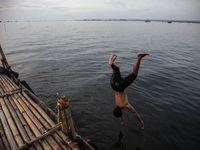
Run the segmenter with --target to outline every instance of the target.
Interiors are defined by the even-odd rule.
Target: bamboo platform
[[[81,149],[86,150],[94,150],[81,136],[76,133],[76,137],[75,140],[70,138],[66,133],[61,130],[63,126],[62,122],[57,124],[52,120],[56,120],[56,114],[50,109],[37,97],[20,83],[16,84],[14,80],[16,79],[0,73],[0,149],[3,150],[18,150],[22,149],[39,150],[72,150],[77,150]],[[8,61],[4,62],[3,67]],[[2,60],[5,60],[4,55]]]

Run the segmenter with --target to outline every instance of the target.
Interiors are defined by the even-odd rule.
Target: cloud
[[[107,18],[105,19],[112,18],[142,19],[171,19],[200,19],[200,4],[199,0],[55,0],[22,0],[0,0],[0,20],[4,18],[16,20],[23,18],[26,20],[27,18],[32,19],[36,19],[41,20],[45,18],[52,20],[62,19],[70,19],[101,18],[99,19]],[[37,13],[39,11],[40,15]]]

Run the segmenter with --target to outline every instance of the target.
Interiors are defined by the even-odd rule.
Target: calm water
[[[124,22],[92,22],[68,21],[66,22],[28,22],[0,23],[0,43],[12,68],[20,74],[19,79],[27,81],[39,98],[47,104],[50,108],[54,109],[58,98],[63,94],[67,94],[70,99],[70,104],[73,118],[81,134],[84,138],[91,138],[101,150],[176,150],[180,149],[189,150],[187,149],[196,150],[200,149],[200,63],[200,24],[173,23],[171,24],[164,23]],[[122,76],[128,75],[131,71],[139,51],[151,53],[142,60],[138,77],[131,86],[127,88],[127,92],[130,102],[140,115],[145,124],[145,130],[140,130],[138,121],[132,113],[127,110],[125,112],[125,122],[122,126],[119,120],[113,116],[112,111],[115,106],[115,100],[114,93],[109,84],[110,77],[112,72],[108,64],[109,56],[113,53],[119,54],[115,63],[121,67]]]

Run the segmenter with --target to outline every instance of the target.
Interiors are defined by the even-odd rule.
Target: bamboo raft
[[[0,51],[2,56],[2,60],[1,58],[3,68],[7,69],[11,73],[10,77],[4,74],[0,73],[0,149],[3,150],[19,150],[23,149],[38,150],[53,150],[51,149],[58,150],[94,150],[78,133],[71,116],[71,112],[69,106],[58,103],[58,116],[50,109],[36,96],[26,88],[15,78],[9,65],[8,64],[2,49],[0,45]],[[57,124],[53,121],[57,120]],[[56,117],[59,116],[59,119]]]

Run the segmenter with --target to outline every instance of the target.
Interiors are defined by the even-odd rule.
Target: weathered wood
[[[7,119],[7,121],[12,132],[15,140],[16,140],[16,142],[18,145],[19,146],[23,145],[23,141],[20,135],[18,130],[15,125],[14,121],[11,116],[7,107],[3,98],[0,98],[0,102],[1,102],[2,109]]]
[[[2,60],[2,65],[6,67],[8,69],[10,69],[10,67],[5,56],[1,46],[0,44],[0,52],[2,57],[1,62]]]
[[[40,113],[43,117],[50,125],[51,127],[55,126],[55,124],[50,118],[44,111],[44,110],[35,103],[24,91],[23,89],[22,94],[34,108],[39,112],[40,112]]]
[[[59,135],[68,146],[73,150],[80,150],[79,147],[78,147],[69,139],[70,138],[66,136],[63,132],[59,131],[58,130]]]
[[[7,86],[4,79],[3,79],[1,75],[0,77],[2,84],[4,87],[7,93],[8,92],[11,90],[7,87]]]
[[[70,109],[69,107],[69,103],[66,97],[67,96],[61,96],[61,100],[60,98],[57,103],[58,113],[58,118],[61,118],[57,120],[60,121],[57,123],[61,122],[61,128],[63,132],[73,139],[74,142],[76,140],[76,136],[75,129],[73,125],[73,122]]]
[[[23,145],[16,150],[23,150],[25,148],[30,147],[28,146],[34,143],[34,142],[39,141],[39,140],[44,138],[53,133],[61,127],[61,125],[60,124],[56,125],[56,126],[51,128],[50,130],[39,137],[38,137],[31,141],[26,141],[26,144]]]
[[[25,141],[29,141],[30,140],[27,134],[24,129],[22,124],[17,115],[10,103],[6,97],[5,96],[4,100],[11,114],[16,125],[24,140]]]
[[[77,137],[77,141],[78,141],[85,147],[89,150],[94,150],[94,148],[85,141],[82,137],[78,135]]]
[[[34,123],[34,125],[35,123],[41,134],[43,134],[47,131],[46,130],[39,120],[38,120],[25,103],[24,104],[25,98],[20,94],[15,94],[15,96],[14,94],[15,98],[20,99],[22,100],[18,100],[18,101],[24,109],[24,110]],[[51,146],[52,148],[61,149],[57,142],[50,136],[49,135],[46,139]]]
[[[15,123],[17,128],[20,133],[20,134],[22,137],[24,141],[30,141],[30,138],[28,136],[26,131],[25,131],[23,126],[20,120],[17,115],[12,106],[6,97],[5,96],[4,100],[10,112]],[[32,145],[30,148],[30,150],[34,150],[35,149]]]
[[[11,98],[12,97],[8,97],[12,106],[20,119],[21,122],[23,126],[30,138],[32,140],[36,138],[33,134],[29,126],[26,122],[24,118],[17,107],[17,106]],[[40,142],[35,142],[34,145],[35,146],[37,150],[42,150],[42,148],[39,143]]]
[[[33,99],[46,111],[50,116],[51,114],[52,119],[53,117],[55,121],[56,119],[56,114],[49,108],[38,98],[31,92],[27,89],[25,87],[25,92]]]
[[[5,80],[12,88],[14,90],[18,90],[19,88],[8,76],[4,75],[1,76],[5,79]]]
[[[22,95],[26,98],[26,102],[25,103],[31,107],[31,106],[34,108],[31,108],[32,112],[34,112],[34,113],[38,119],[41,120],[43,120],[41,119],[38,118],[42,118],[40,116],[44,117],[43,118],[43,119],[44,120],[40,122],[46,127],[44,128],[49,129],[51,127],[55,126],[55,124],[43,110],[34,102],[33,101],[25,92],[22,92]],[[66,147],[67,146],[63,145],[63,143],[62,139],[57,135],[59,134],[54,134],[52,135],[58,144],[64,149],[66,149]],[[49,125],[46,123],[47,121],[49,124]],[[30,103],[27,103],[28,102]]]
[[[11,149],[8,142],[6,138],[6,135],[5,135],[3,127],[1,121],[0,122],[0,135],[2,139],[4,147],[6,147],[4,149],[8,150],[12,150]],[[2,149],[3,150],[3,147]]]
[[[1,44],[0,46],[0,52],[2,57],[1,62],[2,60],[2,64],[4,68],[8,69],[8,71],[9,71],[12,78],[15,83],[18,84],[19,83],[18,80],[17,80],[12,72],[11,68],[8,63],[3,51],[1,47]]]
[[[12,134],[8,124],[6,120],[6,117],[5,117],[3,112],[0,106],[0,116],[3,127],[6,134],[7,139],[11,148],[12,149],[16,149],[17,147],[17,145]]]
[[[23,116],[28,124],[29,124],[29,126],[33,132],[36,137],[42,136],[41,135],[41,134],[39,130],[38,130],[36,126],[27,114],[26,112],[20,104],[17,99],[18,99],[20,98],[15,98],[13,95],[11,96],[15,104],[16,105]],[[41,141],[41,144],[44,149],[50,150],[51,148],[48,143],[47,143],[45,139]]]
[[[0,95],[0,98],[6,97],[12,95],[23,92],[20,90],[15,90],[17,91],[8,92],[4,94]]]

